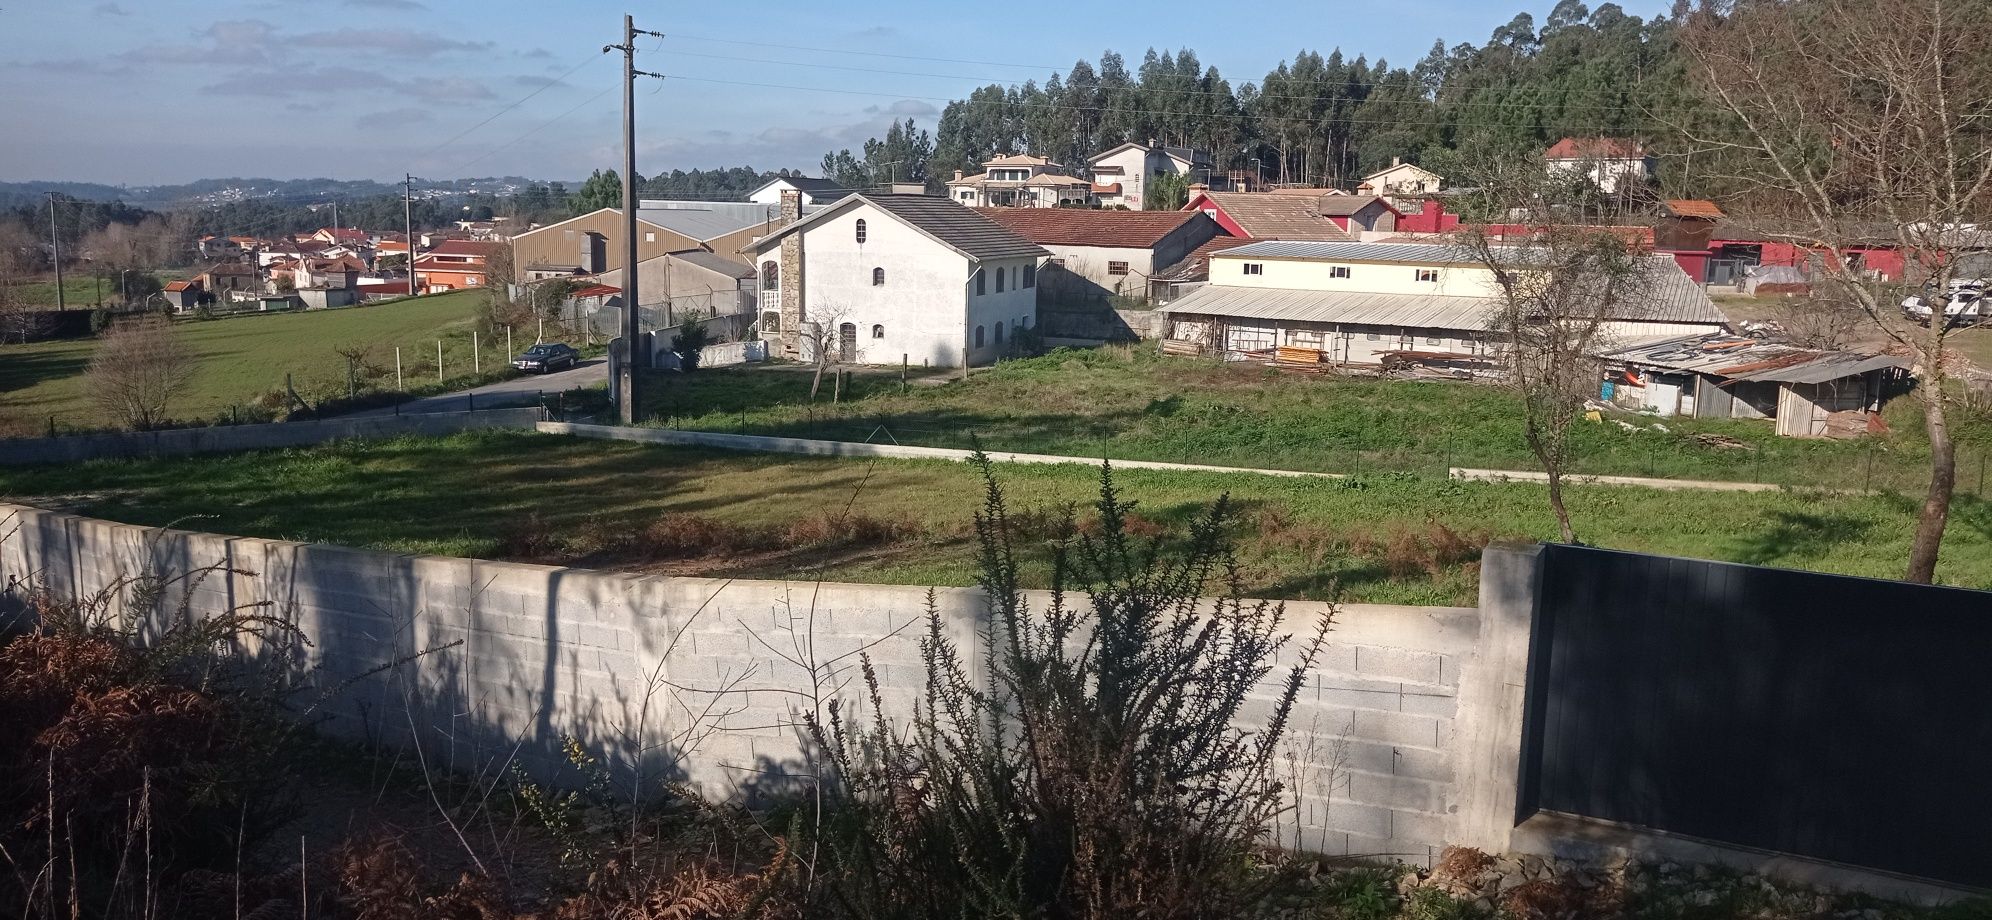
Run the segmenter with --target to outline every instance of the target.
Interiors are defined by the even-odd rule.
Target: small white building
[[[1193,148],[1161,146],[1151,140],[1148,144],[1127,143],[1091,157],[1087,162],[1093,178],[1095,196],[1102,207],[1124,207],[1130,210],[1143,210],[1146,188],[1157,178],[1169,175],[1185,177],[1190,183],[1207,182],[1211,171],[1211,159],[1208,153]]]
[[[829,179],[794,176],[776,178],[751,192],[747,200],[757,204],[779,207],[782,191],[795,191],[801,193],[804,206],[808,208],[831,203],[853,192]]]
[[[1565,137],[1550,147],[1545,155],[1546,167],[1551,174],[1575,174],[1587,176],[1603,193],[1614,194],[1623,186],[1629,187],[1649,181],[1654,173],[1655,160],[1637,141],[1611,138],[1571,138]]]
[[[1392,166],[1366,176],[1356,189],[1358,194],[1383,196],[1401,210],[1408,209],[1428,195],[1442,191],[1443,177],[1417,165],[1404,163],[1400,158],[1393,158]]]
[[[849,195],[807,217],[801,217],[800,193],[788,192],[782,202],[784,225],[745,248],[757,269],[759,325],[763,338],[776,340],[775,356],[809,360],[812,343],[822,336],[843,362],[951,367],[993,362],[1015,341],[1017,331],[1036,326],[1037,271],[1046,251],[971,209],[946,199],[921,195]]]
[[[1265,241],[1210,254],[1209,285],[1187,293],[1164,308],[1167,338],[1229,355],[1268,351],[1281,346],[1316,350],[1325,363],[1376,366],[1404,357],[1492,355],[1503,347],[1496,329],[1497,297],[1493,272],[1456,247],[1441,244]],[[1669,256],[1654,255],[1643,296],[1631,300],[1599,330],[1601,341],[1615,343],[1725,331],[1728,318]]]

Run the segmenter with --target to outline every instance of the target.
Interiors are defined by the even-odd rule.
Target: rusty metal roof
[[[1802,348],[1788,344],[1724,334],[1710,334],[1653,341],[1599,355],[1604,360],[1700,374],[1737,381],[1769,381],[1805,384],[1822,383],[1889,367],[1906,368],[1910,365],[1905,359],[1883,355]]]

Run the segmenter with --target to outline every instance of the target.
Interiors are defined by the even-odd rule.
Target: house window
[[[1027,329],[1031,328],[1031,317],[1027,315],[1021,318],[1020,322],[1021,328]]]
[[[1426,343],[1430,345],[1442,345],[1444,341],[1443,337],[1435,336],[1431,336],[1426,338]]]
[[[772,260],[762,262],[760,277],[760,290],[765,291],[778,291],[778,264]]]
[[[1049,265],[1063,268],[1066,264],[1066,260],[1062,258],[1053,258],[1048,260]]]
[[[883,286],[885,283],[885,270],[881,267],[874,267],[872,274],[872,282],[873,286]]]
[[[645,232],[645,243],[654,243],[656,240],[656,236],[654,232]]]
[[[883,339],[885,336],[884,326],[876,324],[872,327],[871,334],[872,339]]]
[[[1366,341],[1380,341],[1380,334],[1372,332],[1366,334]]]
[[[1243,268],[1243,274],[1250,276],[1256,276],[1263,275],[1263,269],[1264,267],[1262,263],[1244,263]]]
[[[1035,287],[1037,269],[1034,263],[1023,267],[1023,276],[1022,287],[1027,289]]]
[[[1437,269],[1416,269],[1416,280],[1421,283],[1436,283],[1439,279],[1439,273]]]
[[[780,333],[780,313],[776,311],[768,311],[761,314],[761,333]]]
[[[855,222],[855,241],[860,244],[866,243],[867,238],[867,223],[865,219],[860,219]]]
[[[995,289],[997,293],[1002,293],[1005,289],[1005,279],[1007,272],[1006,268],[998,267],[995,277]]]
[[[974,277],[975,289],[976,296],[980,296],[986,294],[986,272],[982,269],[978,269]]]
[[[994,325],[994,342],[999,345],[1003,342],[1005,325],[1000,322]]]
[[[974,347],[979,348],[983,347],[985,336],[985,327],[979,325],[975,328],[974,337]]]
[[[1337,266],[1330,267],[1330,277],[1336,279],[1347,279],[1351,277],[1351,266]]]
[[[1108,264],[1108,270],[1110,275],[1119,276],[1124,276],[1129,274],[1129,263],[1122,261],[1110,261]]]

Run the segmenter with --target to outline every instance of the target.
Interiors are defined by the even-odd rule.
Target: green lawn
[[[1158,356],[1147,350],[1061,351],[975,373],[969,381],[901,390],[896,372],[858,375],[850,398],[832,405],[827,380],[814,405],[808,402],[809,375],[780,367],[712,370],[660,377],[651,388],[646,410],[657,423],[692,429],[962,447],[977,438],[989,449],[1334,472],[1398,472],[1439,479],[1447,467],[1535,469],[1514,398],[1496,387],[1461,383],[1319,378],[1204,360]],[[1618,415],[1576,426],[1573,469],[1590,473],[1771,482],[1781,484],[1919,491],[1926,481],[1927,448],[1913,400],[1899,400],[1888,415],[1894,433],[1857,442],[1776,438],[1769,422],[1684,420]],[[1977,492],[1992,449],[1992,426],[1960,424],[1960,488]],[[1695,438],[1702,433],[1743,441],[1744,448],[1717,446]]]
[[[183,319],[175,321],[176,332],[199,357],[198,369],[189,388],[171,407],[179,418],[215,418],[283,387],[288,373],[297,389],[310,400],[344,393],[347,361],[335,349],[358,344],[370,345],[375,385],[392,388],[396,345],[401,346],[404,377],[409,386],[435,382],[437,341],[444,341],[444,367],[448,377],[467,375],[472,371],[471,332],[487,293],[465,291],[404,301],[326,311],[242,315],[209,320]],[[22,427],[39,430],[53,414],[60,427],[92,427],[105,423],[85,396],[84,373],[96,344],[95,339],[77,339],[0,346],[0,412]],[[479,342],[486,372],[505,361],[504,342],[486,340]]]
[[[834,580],[919,584],[972,584],[970,521],[982,498],[975,472],[965,464],[936,461],[865,461],[688,450],[520,433],[477,433],[443,438],[351,443],[312,449],[0,471],[0,495],[122,521],[397,550],[741,577],[806,576],[820,566]],[[1253,593],[1281,597],[1325,597],[1338,583],[1350,600],[1424,604],[1472,604],[1478,547],[1490,538],[1543,538],[1554,533],[1539,486],[1446,482],[1384,473],[1339,480],[1126,470],[1118,479],[1144,519],[1164,527],[1181,523],[1227,489],[1239,504],[1243,573]],[[1901,498],[1793,493],[1738,494],[1590,487],[1573,489],[1571,503],[1579,536],[1594,545],[1880,577],[1900,575],[1915,511]],[[1096,496],[1096,471],[1077,465],[998,467],[1015,513],[1030,530],[1024,546],[1040,579],[1046,515]],[[1956,508],[1940,574],[1947,583],[1992,588],[1992,505],[1967,497]],[[865,530],[854,524],[788,530],[796,519],[840,510],[848,504],[882,537],[855,545],[837,543],[835,535]],[[702,552],[757,528],[791,535],[753,550]]]
[[[121,302],[120,286],[121,278],[117,275],[105,275],[101,279],[84,271],[66,273],[62,285],[64,305],[71,309],[94,307],[100,300],[107,305]],[[5,293],[7,303],[53,307],[57,304],[56,285],[52,275],[45,279],[10,285]],[[163,282],[169,273],[158,273]],[[138,273],[134,272],[132,279],[138,278]]]

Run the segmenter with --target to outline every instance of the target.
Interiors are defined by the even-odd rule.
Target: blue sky
[[[48,179],[153,185],[229,175],[397,180],[404,171],[439,178],[508,174],[571,179],[619,162],[619,56],[598,51],[619,38],[623,11],[667,37],[643,39],[639,66],[675,77],[640,86],[639,171],[745,164],[812,169],[829,148],[857,145],[895,118],[912,117],[930,126],[944,102],[984,83],[1040,79],[1111,47],[1137,66],[1145,49],[1189,46],[1236,85],[1255,80],[1301,48],[1362,53],[1409,65],[1437,39],[1479,42],[1523,8],[1541,21],[1554,1],[1402,0],[1380,16],[1376,5],[1328,1],[1300,14],[1265,8],[1237,22],[1209,2],[1079,3],[1033,8],[1008,25],[987,6],[884,0],[872,3],[479,2],[472,0],[7,0],[0,4],[0,180]],[[1662,12],[1665,0],[1621,4],[1642,17]]]

